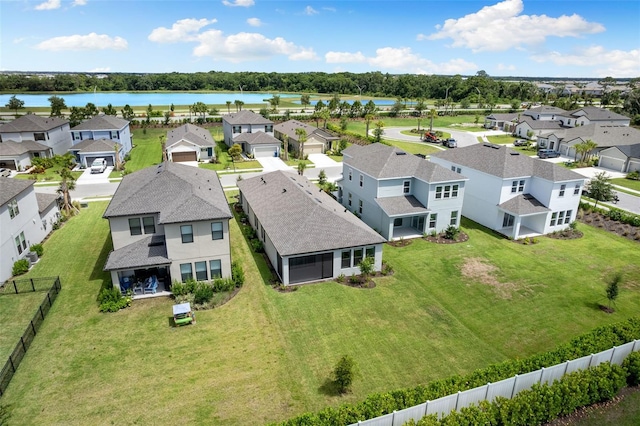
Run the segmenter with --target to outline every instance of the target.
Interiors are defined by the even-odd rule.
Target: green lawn
[[[637,314],[640,303],[640,254],[638,244],[580,224],[585,238],[568,241],[540,238],[538,244],[525,246],[503,239],[470,222],[462,222],[471,239],[464,244],[438,245],[418,240],[403,248],[384,247],[384,258],[396,269],[393,276],[377,279],[377,287],[367,291],[329,282],[301,287],[295,292],[280,294],[263,283],[271,275],[264,258],[251,254],[235,222],[231,222],[232,256],[243,264],[247,283],[232,301],[220,308],[197,313],[197,325],[177,329],[169,327],[172,301],[166,298],[134,302],[132,307],[114,314],[99,314],[95,301],[100,286],[110,277],[101,269],[111,246],[107,221],[100,218],[107,203],[97,201],[45,241],[45,255],[28,276],[61,275],[63,289],[2,401],[13,406],[13,420],[22,424],[134,424],[169,423],[261,424],[289,418],[300,413],[363,398],[369,393],[410,386],[459,373],[465,373],[508,358],[523,357],[549,349],[599,325],[616,322]],[[331,369],[343,353],[355,358],[361,372],[351,393],[340,398],[324,391]],[[616,271],[624,271],[624,280],[614,314],[604,314],[597,305],[605,302],[605,281]]]
[[[2,324],[2,333],[0,333],[0,361],[3,363],[12,352],[40,305],[46,296],[46,292],[31,292],[31,293],[9,294],[0,296],[0,324]]]
[[[636,191],[640,191],[640,182],[639,180],[635,180],[623,178],[613,178],[612,180],[611,178],[611,183],[617,185],[625,187]]]
[[[133,148],[130,153],[130,157],[125,165],[125,169],[130,172],[134,172],[150,166],[162,163],[162,151],[160,141],[160,136],[166,136],[167,128],[149,128],[145,131],[139,128],[132,131],[133,137]],[[109,177],[114,178],[121,177],[121,172],[111,172]]]
[[[315,167],[315,164],[309,160],[300,160],[293,158],[290,156],[288,160],[284,161],[288,166],[298,167],[299,164],[302,163],[306,165],[306,168],[311,168]]]
[[[584,409],[580,416],[571,416],[567,419],[562,419],[562,424],[568,426],[598,426],[605,425],[628,426],[637,426],[640,422],[640,388],[636,387],[629,390],[625,390],[622,399],[611,402],[607,402]]]
[[[487,138],[491,143],[496,144],[512,144],[517,138],[514,137],[510,135],[494,135],[492,136],[487,136]]]
[[[390,144],[409,153],[414,154],[418,154],[429,155],[434,153],[442,151],[433,144],[419,142],[415,143],[399,141],[386,141]]]
[[[56,165],[46,170],[45,169],[45,173],[39,174],[27,174],[21,173],[14,176],[17,179],[28,180],[37,177],[36,182],[56,181],[60,181],[60,175],[57,173],[61,170],[61,166]],[[72,171],[71,173],[74,177],[76,179],[82,175],[83,171]]]

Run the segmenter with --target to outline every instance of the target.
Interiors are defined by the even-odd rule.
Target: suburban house
[[[103,216],[109,220],[113,248],[103,269],[110,272],[113,284],[117,288],[125,279],[135,284],[155,275],[159,282],[158,293],[169,291],[172,280],[184,282],[192,278],[201,281],[231,276],[231,263],[229,233],[229,220],[232,216],[220,182],[215,172],[178,163],[164,162],[160,165],[147,168],[125,176],[116,191]]]
[[[165,143],[165,148],[168,160],[174,162],[199,161],[207,161],[211,159],[215,159],[215,142],[210,132],[207,130],[192,124],[187,123],[168,132]]]
[[[32,157],[47,157],[58,154],[63,155],[68,151],[72,144],[69,122],[64,119],[56,117],[41,117],[30,113],[0,126],[0,145],[7,143],[9,148],[3,148],[0,153],[0,167],[16,170],[23,169],[29,166]],[[21,146],[17,144],[26,144]]]
[[[635,171],[640,172],[640,143],[636,143],[631,145],[620,145],[604,149],[599,152],[599,166],[621,172],[628,173]]]
[[[224,115],[222,117],[224,140],[226,145],[230,147],[236,143],[242,147],[242,151],[247,154],[254,157],[271,157],[279,155],[280,145],[280,141],[274,138],[274,125],[273,121],[251,111],[244,110],[236,113]]]
[[[501,130],[507,132],[513,132],[517,123],[518,123],[520,117],[520,113],[493,113],[485,117],[484,124],[484,128],[490,129]]]
[[[529,116],[522,116],[520,120],[513,129],[513,134],[521,138],[535,140],[538,135],[562,128],[562,124],[556,120],[537,120]]]
[[[299,129],[304,129],[306,133],[306,140],[303,148],[304,154],[309,154],[318,153],[322,154],[331,149],[332,142],[339,139],[323,129],[312,126],[301,122],[297,120],[289,120],[279,124],[274,127],[274,136],[284,143],[286,142],[294,151],[299,153],[300,149],[299,135],[295,131]]]
[[[286,285],[325,280],[360,273],[359,264],[366,257],[374,258],[374,270],[379,271],[382,265],[382,246],[384,239],[331,197],[303,176],[280,170],[237,182],[240,192],[239,201],[259,239],[263,243],[265,252],[282,283]]]
[[[540,147],[546,147],[558,151],[562,154],[571,157],[575,157],[576,153],[575,146],[588,140],[594,141],[597,145],[591,154],[599,154],[602,150],[616,146],[626,146],[640,143],[640,131],[632,127],[625,125],[604,125],[597,123],[591,123],[584,126],[561,128],[538,136],[538,143]],[[604,167],[620,169],[622,165],[617,163],[612,167],[605,165]]]
[[[129,121],[113,116],[102,114],[85,121],[70,129],[73,145],[69,150],[76,158],[76,162],[84,167],[89,167],[95,158],[104,158],[107,162],[107,166],[114,166],[117,161],[123,162],[125,156],[129,153],[132,148],[132,135],[130,130]],[[118,158],[116,158],[116,150],[118,154]]]
[[[446,168],[453,169],[467,177],[462,215],[500,233],[514,239],[545,234],[567,228],[571,222],[575,221],[585,177],[567,169],[546,161],[529,157],[507,147],[485,143],[457,149],[444,151],[431,155],[431,161]]]
[[[14,262],[27,256],[31,245],[41,243],[52,230],[54,225],[59,219],[58,195],[35,193],[33,180],[22,180],[7,178],[0,178],[0,254],[0,282],[3,282],[12,276],[12,269]]]
[[[600,108],[591,106],[587,106],[571,111],[559,116],[558,119],[564,127],[574,127],[583,126],[591,124],[623,126],[629,126],[630,122],[630,118],[616,113],[604,108]]]
[[[359,216],[364,222],[377,231],[387,240],[402,238],[419,237],[426,233],[443,231],[450,225],[459,227],[467,178],[451,167],[446,168],[405,152],[397,148],[377,143],[365,146],[353,145],[343,151],[343,178],[337,182],[340,189],[342,205]]]

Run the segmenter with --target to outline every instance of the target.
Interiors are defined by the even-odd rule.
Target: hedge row
[[[434,381],[424,385],[382,393],[371,394],[363,402],[352,404],[344,404],[337,407],[329,407],[316,413],[306,413],[281,423],[284,426],[309,425],[331,425],[356,423],[360,420],[373,418],[422,403],[428,400],[434,400],[448,395],[512,377],[516,374],[522,374],[537,370],[543,367],[549,367],[566,361],[606,350],[640,338],[640,315],[620,323],[602,326],[575,338],[568,343],[560,346],[551,351],[531,356],[524,359],[509,360],[477,370],[465,376],[456,375],[448,378]]]
[[[406,425],[427,426],[475,425],[480,424],[499,426],[505,425],[516,426],[523,426],[544,424],[562,416],[566,416],[581,407],[609,400],[616,396],[625,383],[626,372],[624,368],[606,362],[595,367],[575,372],[566,376],[550,385],[546,384],[536,384],[529,390],[524,390],[512,399],[501,397],[496,398],[493,402],[483,401],[478,405],[455,411],[440,419],[435,415],[429,415],[424,417],[417,422],[409,421]]]

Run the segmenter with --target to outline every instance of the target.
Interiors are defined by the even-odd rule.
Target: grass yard
[[[295,158],[292,158],[291,155],[290,155],[288,160],[284,161],[288,166],[299,167],[297,166],[301,163],[305,164],[306,169],[307,168],[314,168],[315,164],[309,160],[299,160]]]
[[[177,329],[169,327],[172,301],[166,298],[134,302],[132,307],[114,314],[99,314],[95,300],[100,287],[109,275],[101,270],[111,246],[107,221],[100,218],[107,203],[95,202],[45,242],[46,255],[29,274],[35,276],[61,275],[63,289],[3,399],[12,406],[14,424],[137,424],[168,423],[261,424],[348,401],[359,401],[369,393],[410,386],[459,373],[465,373],[508,358],[523,357],[549,349],[599,325],[616,322],[637,314],[640,298],[640,253],[637,243],[579,224],[586,237],[569,241],[540,238],[538,244],[525,246],[503,239],[466,220],[462,224],[470,239],[464,244],[436,245],[419,239],[402,248],[384,246],[384,257],[395,269],[395,275],[378,279],[376,289],[362,290],[331,282],[300,287],[297,292],[279,293],[263,283],[271,276],[264,258],[251,253],[235,222],[231,222],[232,256],[245,266],[246,284],[234,299],[216,310],[197,312],[197,325]],[[339,398],[328,391],[327,380],[338,358],[345,353],[354,357],[361,372],[351,394]],[[605,282],[617,270],[625,273],[614,315],[603,313],[597,305],[605,302]]]
[[[31,293],[9,294],[0,296],[0,324],[2,324],[2,333],[0,333],[0,359],[3,365],[6,360],[17,344],[46,295],[46,292],[29,292]]]
[[[639,180],[635,180],[623,178],[612,178],[610,183],[617,185],[630,189],[637,191],[640,191],[640,182]]]
[[[413,154],[418,154],[429,155],[438,152],[443,151],[439,149],[434,145],[421,142],[411,143],[412,142],[394,141],[386,141],[390,144],[408,153]]]
[[[512,144],[517,138],[514,137],[510,135],[494,135],[492,136],[487,136],[487,138],[491,143],[496,144]]]
[[[134,172],[150,166],[162,163],[162,151],[160,141],[160,136],[166,136],[167,129],[161,128],[150,128],[146,129],[146,133],[140,128],[132,130],[134,146],[130,153],[130,158],[125,165],[125,169],[130,172]],[[112,172],[109,177],[114,178],[121,177],[122,172]]]

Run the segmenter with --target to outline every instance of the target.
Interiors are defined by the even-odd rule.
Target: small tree
[[[306,143],[307,139],[307,133],[305,129],[303,128],[295,128],[295,133],[298,138],[299,149],[298,155],[299,153],[299,159],[304,159],[304,144]]]
[[[324,169],[321,169],[318,176],[319,182],[318,182],[320,186],[325,186],[327,182],[327,177],[326,173]]]
[[[383,126],[384,128],[384,122],[380,120],[375,123],[376,128],[373,130],[375,141],[379,143],[381,140],[382,136],[384,133]]]
[[[338,362],[335,368],[333,373],[334,377],[334,382],[336,386],[339,393],[343,394],[349,391],[357,372],[356,367],[355,361],[348,355],[343,355]]]
[[[228,154],[236,160],[240,158],[242,151],[242,147],[238,144],[236,143],[231,146],[228,150]]]
[[[19,99],[14,95],[12,96],[11,96],[5,107],[11,110],[14,110],[15,116],[19,115],[17,113],[18,109],[20,109],[24,108],[24,101],[23,101]]]
[[[102,110],[105,115],[116,116],[117,116],[117,110],[115,109],[111,103],[110,102],[107,106],[102,109]]]
[[[69,216],[78,212],[78,210],[72,203],[70,192],[75,189],[75,179],[71,172],[68,168],[62,168],[58,173],[61,178],[60,185],[56,192],[62,195],[62,206],[61,206],[68,216]]]
[[[598,201],[608,201],[614,198],[614,190],[612,185],[610,181],[610,177],[604,172],[602,172],[597,174],[594,178],[592,178],[589,184],[589,196],[595,200],[595,207]]]
[[[619,294],[619,286],[622,281],[622,276],[620,272],[616,273],[608,284],[606,290],[606,296],[608,300],[608,306],[609,312],[614,312],[610,305],[614,304]]]
[[[298,163],[297,171],[298,169],[298,174],[302,176],[306,167],[306,163],[305,163],[302,161]]]
[[[62,109],[67,109],[66,103],[62,97],[59,97],[55,95],[52,96],[47,99],[50,103],[51,107],[50,117],[61,117],[62,115]]]
[[[358,266],[359,266],[362,277],[365,282],[368,280],[369,276],[373,273],[375,264],[375,259],[372,257],[367,257],[362,260]]]

